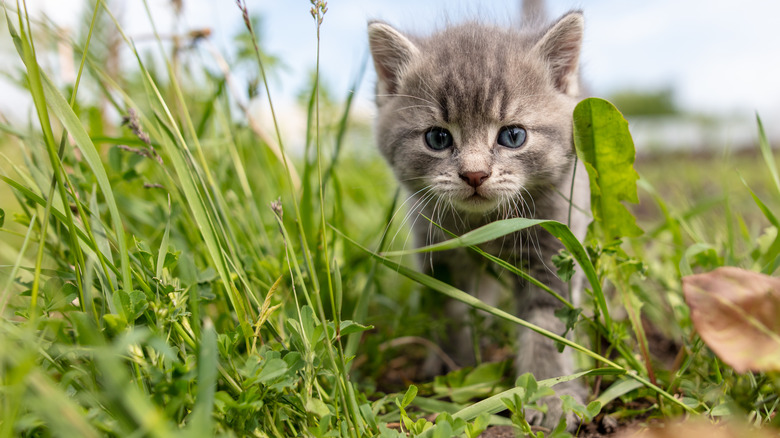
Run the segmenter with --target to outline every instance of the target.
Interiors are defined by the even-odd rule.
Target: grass
[[[229,70],[212,74],[200,57],[174,51],[158,37],[157,60],[136,52],[136,67],[118,75],[102,63],[99,43],[111,33],[125,37],[104,3],[98,2],[82,40],[71,41],[81,66],[76,84],[61,87],[41,65],[42,45],[56,29],[28,20],[24,4],[6,5],[8,27],[25,68],[20,74],[37,110],[28,126],[0,125],[0,177],[5,195],[0,206],[0,311],[0,436],[215,436],[426,436],[477,435],[489,425],[514,425],[519,432],[531,432],[523,416],[556,381],[537,382],[530,376],[512,377],[507,360],[488,362],[425,382],[414,379],[418,361],[433,347],[423,342],[443,326],[430,316],[443,294],[499,317],[497,336],[509,344],[516,326],[529,324],[411,268],[405,227],[392,220],[405,196],[392,188],[392,176],[376,154],[349,153],[366,141],[365,128],[350,116],[352,100],[328,101],[315,80],[308,96],[309,121],[303,154],[290,154],[280,133],[263,131],[245,111],[245,97],[231,92]],[[594,300],[570,315],[580,333],[574,342],[547,332],[580,353],[582,372],[566,378],[580,378],[592,388],[593,404],[565,406],[582,417],[604,423],[604,416],[624,422],[693,416],[740,418],[757,427],[777,426],[778,381],[775,373],[736,373],[706,348],[695,332],[681,292],[681,274],[730,265],[771,273],[778,269],[766,243],[777,231],[765,213],[778,210],[780,194],[774,187],[770,155],[697,158],[696,165],[663,157],[639,163],[641,204],[633,211],[645,232],[617,246],[573,239],[565,226],[549,225],[548,230],[563,236],[572,255],[589,265]],[[519,220],[480,230],[492,238],[529,224]],[[257,45],[252,59],[263,76],[268,58]],[[325,4],[313,4],[314,26],[327,19]],[[677,357],[658,353],[658,339],[673,345]],[[250,13],[240,1],[235,14],[243,14],[253,41]],[[752,200],[748,186],[766,203],[764,211]],[[452,245],[469,246],[479,242],[465,236]],[[561,430],[545,432],[550,436],[566,436]]]

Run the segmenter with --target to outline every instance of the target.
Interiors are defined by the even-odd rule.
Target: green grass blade
[[[475,297],[435,278],[408,268],[368,249],[363,247],[339,231],[334,229],[338,233],[347,240],[371,255],[386,266],[424,286],[464,303],[476,309],[482,310],[500,318],[525,327],[556,341],[560,342],[604,363],[622,370],[620,366],[576,343],[528,322],[495,307],[488,305]]]
[[[557,221],[545,220],[538,220],[523,218],[513,218],[493,222],[463,235],[440,243],[409,250],[388,252],[382,255],[387,257],[398,256],[415,253],[439,251],[474,246],[535,226],[540,226],[562,242],[565,247],[579,264],[591,286],[601,312],[604,317],[606,327],[610,327],[612,323],[602,289],[595,269],[585,249],[567,226]]]
[[[780,220],[776,217],[772,211],[757,195],[748,185],[746,181],[742,177],[742,182],[748,189],[754,201],[769,222],[778,231],[772,243],[761,256],[760,261],[763,268],[762,272],[769,275],[774,271],[774,265],[773,261],[777,258],[780,253]]]
[[[190,416],[191,420],[187,428],[189,436],[211,437],[214,433],[214,423],[212,417],[212,412],[217,384],[217,369],[219,354],[217,347],[217,336],[212,323],[207,319],[201,332],[200,350],[198,354],[198,388],[194,410]]]
[[[114,225],[120,257],[123,281],[123,288],[127,291],[132,290],[132,278],[122,222],[105,169],[96,149],[70,105],[54,86],[45,74],[40,70],[29,45],[25,43],[26,34],[22,32],[21,36],[15,32],[9,18],[9,29],[20,53],[23,57],[27,66],[31,83],[31,90],[37,106],[43,106],[38,110],[40,116],[48,120],[48,114],[47,107],[57,117],[73,138],[94,174],[105,199]],[[49,122],[41,124],[50,149],[54,161],[54,141]],[[60,170],[58,163],[52,163],[55,170],[55,177],[59,176]],[[59,185],[64,188],[64,183],[57,177]],[[72,224],[73,220],[68,220],[65,224]]]
[[[36,369],[27,376],[28,383],[37,395],[30,401],[30,405],[44,417],[48,420],[51,431],[56,431],[54,435],[63,436],[75,436],[87,438],[102,436],[92,425],[88,423],[80,408],[69,395],[64,392],[49,376]]]
[[[627,375],[653,390],[666,399],[690,412],[695,411],[670,394],[636,373],[628,373],[624,368],[612,361],[574,342],[499,309],[488,305],[473,296],[439,280],[408,268],[369,250],[334,228],[344,239],[371,255],[383,264],[394,271],[411,279],[420,284],[444,295],[462,302],[476,309],[481,310],[500,318],[524,327],[572,348],[610,367],[627,373]],[[557,223],[567,229],[565,225]]]
[[[11,179],[3,175],[0,175],[0,180],[4,182],[13,188],[18,192],[26,199],[42,207],[46,206],[47,202],[44,198],[34,192],[30,189]],[[89,238],[84,230],[77,226],[76,231],[80,239],[88,245],[90,245],[90,248],[97,251],[97,247],[93,241]],[[52,205],[51,214],[64,224],[67,223],[67,218],[64,212]],[[118,269],[114,267],[114,272],[119,273]]]
[[[642,387],[641,382],[627,378],[625,378],[614,383],[607,389],[596,399],[602,406],[606,406],[610,402],[618,397],[626,394],[629,392]]]
[[[173,165],[187,203],[205,243],[215,268],[224,284],[227,295],[238,316],[239,322],[248,345],[249,339],[252,335],[251,324],[251,319],[243,300],[238,293],[233,281],[222,250],[224,244],[220,241],[214,222],[201,192],[198,188],[197,174],[188,163],[186,149],[186,142],[180,131],[176,127],[176,123],[167,105],[149,72],[145,68],[137,51],[136,56],[141,71],[144,84],[148,91],[149,103],[156,111],[159,116],[156,120],[159,125],[156,133],[161,143],[163,148]]]
[[[119,211],[108,176],[97,149],[71,107],[47,77],[43,75],[43,82],[46,93],[47,103],[53,112],[63,124],[73,138],[82,155],[92,171],[97,181],[98,186],[104,198],[112,220],[118,251],[123,282],[122,289],[129,292],[133,290],[133,285],[128,250],[122,217]]]
[[[15,280],[16,274],[20,267],[36,222],[37,216],[35,213],[30,220],[30,224],[26,232],[15,263],[14,264],[9,275],[4,288],[0,297],[0,318],[4,317],[6,305],[11,295],[11,286]]]
[[[769,170],[776,188],[780,195],[780,177],[778,174],[778,168],[774,158],[773,151],[769,142],[760,117],[756,113],[756,118],[759,131],[759,146],[763,157],[768,169]]]
[[[26,4],[24,4],[24,14],[17,0],[17,12],[19,24],[19,34],[15,29],[3,2],[3,6],[6,13],[8,29],[18,53],[25,66],[29,85],[29,89],[42,131],[44,141],[53,173],[42,219],[43,224],[37,251],[35,270],[31,291],[30,309],[29,314],[32,319],[37,318],[37,313],[40,280],[47,230],[54,199],[55,189],[59,189],[59,193],[62,203],[67,205],[67,199],[62,174],[62,165],[55,141],[42,82],[42,73],[38,63],[32,38],[29,17],[26,13]],[[70,212],[67,212],[68,218],[67,224],[72,228],[73,221]]]

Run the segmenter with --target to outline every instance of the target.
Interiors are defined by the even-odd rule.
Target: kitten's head
[[[378,106],[377,137],[380,149],[391,165],[400,181],[412,192],[430,191],[462,212],[485,213],[528,196],[537,197],[559,184],[574,161],[571,115],[579,94],[579,55],[583,32],[583,18],[580,12],[571,12],[543,31],[522,31],[469,23],[446,29],[427,38],[408,37],[383,22],[371,22],[368,29],[370,46],[378,77],[376,101]]]

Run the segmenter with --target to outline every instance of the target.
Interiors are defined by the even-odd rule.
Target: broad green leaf
[[[594,219],[590,231],[596,232],[605,243],[616,239],[641,235],[642,231],[636,224],[635,218],[620,201],[638,202],[636,183],[639,177],[633,167],[635,155],[634,145],[626,121],[618,110],[606,100],[594,98],[588,98],[579,103],[574,111],[574,141],[579,159],[583,162],[588,172],[591,188],[591,208]]]
[[[484,414],[479,416],[475,419],[473,423],[466,425],[466,434],[468,438],[475,438],[481,435],[489,425],[489,416]]]
[[[270,384],[271,382],[287,373],[288,369],[288,365],[283,359],[277,358],[273,358],[264,362],[262,370],[258,373],[257,378],[258,381],[263,384]]]
[[[455,436],[457,436],[452,429],[452,427],[449,422],[441,421],[436,424],[435,428],[426,429],[433,431],[431,436],[434,438],[449,438]]]
[[[143,292],[136,290],[128,292],[121,290],[116,290],[113,295],[113,299],[115,307],[120,311],[127,321],[131,323],[140,316],[143,311],[148,307],[148,303],[146,297]]]
[[[565,337],[574,327],[576,323],[579,319],[579,317],[582,312],[582,308],[574,308],[562,307],[554,311],[554,315],[565,324],[566,329],[564,333]],[[562,352],[562,344],[558,350]]]
[[[562,281],[567,282],[572,278],[575,272],[574,260],[571,255],[564,251],[561,251],[560,253],[553,256],[551,260],[556,268],[558,276]]]
[[[346,336],[350,334],[357,333],[373,329],[373,326],[368,326],[360,324],[350,320],[346,320],[341,322],[339,326],[339,331],[341,336]]]
[[[760,372],[780,370],[780,279],[734,267],[722,267],[708,273],[688,276],[683,278],[683,289],[686,301],[691,310],[691,318],[697,331],[702,339],[722,361],[741,373],[751,370]]]
[[[517,378],[515,383],[516,387],[525,389],[520,396],[524,405],[531,404],[545,397],[553,395],[556,393],[548,386],[539,384],[531,373],[525,373]]]
[[[113,314],[103,314],[103,320],[114,333],[120,333],[127,326],[127,322],[123,315]]]
[[[303,331],[302,335],[305,336],[306,342],[311,343],[315,343],[319,341],[319,336],[315,336],[315,330],[318,326],[316,317],[314,311],[311,307],[307,305],[302,307],[300,311],[301,322],[301,326]]]
[[[401,402],[401,407],[405,408],[406,407],[413,401],[417,394],[418,390],[418,388],[414,385],[410,385]]]
[[[321,400],[313,397],[307,400],[306,405],[306,411],[314,414],[321,418],[329,414],[330,412],[327,405]]]

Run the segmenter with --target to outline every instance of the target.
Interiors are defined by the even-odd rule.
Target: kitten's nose
[[[491,174],[481,171],[477,172],[466,172],[459,175],[461,179],[467,182],[471,186],[475,188],[479,187]]]

